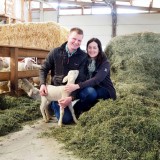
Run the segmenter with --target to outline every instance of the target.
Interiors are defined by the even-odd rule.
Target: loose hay
[[[104,101],[102,100],[95,105],[90,111],[85,113],[79,118],[79,123],[75,126],[68,126],[61,128],[54,128],[47,133],[47,136],[53,136],[66,144],[66,148],[73,151],[76,154],[85,159],[94,160],[160,160],[160,84],[160,52],[159,54],[160,46],[160,34],[150,33],[137,33],[139,34],[134,34],[123,36],[113,38],[105,50],[105,52],[109,59],[111,64],[111,76],[114,82],[118,95],[118,99],[115,101],[110,100]]]
[[[38,101],[36,101],[27,97],[19,97],[19,98],[8,96],[0,96],[0,136],[2,136],[14,131],[15,131],[21,128],[23,123],[29,121],[34,120],[42,116],[40,112],[39,109],[40,102]]]

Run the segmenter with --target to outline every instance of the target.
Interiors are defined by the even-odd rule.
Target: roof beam
[[[60,0],[61,3],[65,3],[74,5],[76,6],[69,6],[59,7],[61,8],[65,9],[64,8],[68,9],[73,8],[77,8],[82,7],[80,8],[96,7],[104,7],[108,5],[104,2],[106,1],[98,2],[84,2],[76,0],[75,1],[65,0]],[[116,5],[117,8],[133,9],[134,9],[146,11],[149,11],[160,12],[160,8],[153,8],[152,5],[153,1],[152,3],[153,0],[151,2],[150,7],[134,6],[132,4],[132,0],[119,0],[117,1],[124,2],[128,2],[132,5]],[[31,0],[33,1],[37,1],[46,3],[49,2],[57,2],[57,0]]]

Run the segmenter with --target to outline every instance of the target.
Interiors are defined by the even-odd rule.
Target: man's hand
[[[68,97],[58,100],[58,102],[60,106],[60,107],[65,108],[69,105],[70,105],[71,101],[72,101],[72,97]]]
[[[48,93],[46,85],[42,84],[40,88],[40,92],[39,90],[41,96],[45,96],[49,94]]]

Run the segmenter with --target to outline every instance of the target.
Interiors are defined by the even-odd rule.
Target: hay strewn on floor
[[[116,37],[112,39],[107,47],[106,46],[105,52],[108,57],[111,64],[111,77],[113,80],[117,91],[118,97],[116,101],[109,100],[105,101],[101,101],[94,106],[90,111],[85,113],[81,116],[77,125],[73,126],[66,126],[62,128],[53,128],[50,132],[46,133],[49,136],[53,136],[66,144],[66,148],[70,149],[76,154],[85,159],[94,160],[160,160],[160,75],[159,77],[160,69],[160,34],[150,33],[138,33],[129,35]]]
[[[35,22],[37,23],[31,22],[33,23],[20,23],[12,24],[0,25],[0,45],[8,45],[15,46],[37,48],[41,49],[45,49],[49,50],[53,48],[57,47],[67,40],[67,36],[69,32],[68,29],[62,26],[57,23],[53,22]]]
[[[39,118],[41,117],[41,114],[39,109],[40,103],[39,101],[36,101],[27,97],[24,96],[16,98],[18,97],[16,97],[4,95],[1,95],[0,98],[0,136],[2,136],[22,128],[23,127],[23,123],[38,119]]]

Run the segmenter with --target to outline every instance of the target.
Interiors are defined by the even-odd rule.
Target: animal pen
[[[10,81],[10,94],[18,94],[18,79],[22,78],[26,78],[39,76],[39,70],[34,70],[18,71],[18,59],[21,57],[37,57],[37,59],[44,59],[48,53],[49,51],[49,50],[33,48],[27,48],[12,46],[5,46],[1,45],[0,48],[0,56],[3,57],[10,57],[10,71],[8,72],[0,72],[0,81]]]

